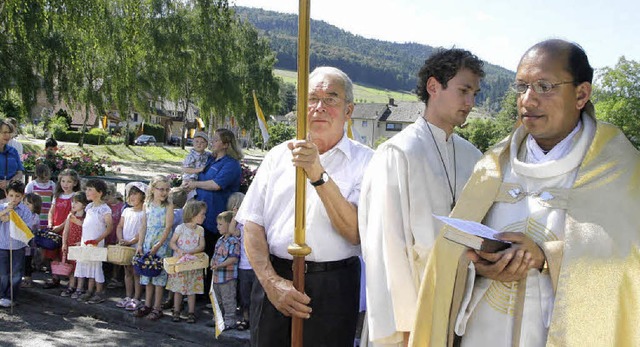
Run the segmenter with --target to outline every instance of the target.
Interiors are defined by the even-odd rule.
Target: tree
[[[596,109],[596,115],[598,119],[611,123],[622,129],[622,130],[636,148],[640,148],[640,64],[632,60],[628,60],[622,55],[614,68],[606,67],[598,71],[593,95],[593,99]]]

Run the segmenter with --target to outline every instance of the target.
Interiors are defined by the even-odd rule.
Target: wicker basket
[[[169,274],[173,274],[186,271],[207,268],[209,263],[209,258],[207,254],[203,252],[194,254],[197,259],[192,260],[178,263],[179,257],[172,257],[164,258],[164,265],[165,271]]]
[[[54,250],[60,248],[62,242],[61,237],[59,234],[53,232],[48,229],[44,229],[44,230],[34,233],[34,242],[37,247],[48,250]]]
[[[54,261],[51,262],[51,271],[54,275],[69,276],[73,270],[74,269],[74,265],[70,263],[64,262],[64,259],[62,262]]]
[[[100,261],[102,262],[107,261],[107,248],[102,247],[88,246],[70,246],[68,249],[68,254],[67,258],[70,260],[74,260],[82,262],[95,261]]]
[[[107,253],[107,262],[112,263],[118,265],[132,265],[132,259],[135,254],[136,250],[131,247],[116,245],[111,245],[107,247],[108,252]]]

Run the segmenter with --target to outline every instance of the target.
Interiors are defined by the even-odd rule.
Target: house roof
[[[424,102],[415,101],[417,102],[399,102],[389,105],[390,112],[389,116],[385,119],[380,119],[380,121],[395,122],[401,122],[410,123],[414,122],[417,118],[423,115],[425,108]]]
[[[366,103],[362,104],[355,104],[352,119],[360,119],[377,120],[381,118],[386,116],[390,112],[387,104],[381,103]]]

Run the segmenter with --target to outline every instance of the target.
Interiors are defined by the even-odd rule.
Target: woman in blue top
[[[12,138],[15,131],[14,125],[6,119],[0,120],[0,199],[4,199],[6,195],[6,189],[9,182],[10,181],[22,180],[24,169],[22,162],[17,150],[13,147],[9,146],[8,143]]]
[[[196,189],[196,199],[207,204],[206,216],[203,226],[205,230],[205,250],[209,256],[211,256],[216,242],[220,235],[217,230],[216,219],[221,212],[225,211],[228,199],[231,194],[239,190],[242,172],[239,160],[244,156],[238,147],[235,135],[230,130],[224,129],[217,129],[211,143],[212,156],[207,162],[204,169],[198,176],[198,181],[190,181],[184,186],[189,190]]]

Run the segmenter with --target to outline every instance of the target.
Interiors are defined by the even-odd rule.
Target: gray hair
[[[342,82],[345,94],[345,100],[347,104],[353,103],[354,99],[353,92],[353,84],[351,80],[346,73],[339,69],[334,67],[323,66],[315,68],[309,75],[309,80],[311,80],[317,76],[323,76],[327,75],[335,77]]]

